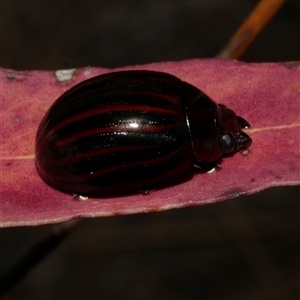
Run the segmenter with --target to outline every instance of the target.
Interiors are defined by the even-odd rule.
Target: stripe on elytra
[[[132,96],[138,95],[145,98],[144,102],[151,102],[155,98],[161,100],[164,102],[166,101],[178,106],[179,104],[178,100],[176,96],[164,93],[160,93],[130,90],[128,91],[120,91],[114,92],[109,89],[108,88],[109,94],[101,93],[97,90],[93,90],[93,89],[82,95],[82,93],[71,97],[70,101],[63,101],[57,108],[57,112],[56,116],[58,117],[64,114],[66,110],[72,111],[72,108],[80,106],[82,104],[85,108],[89,102],[95,101],[99,102],[99,104],[103,103],[101,107],[113,105],[122,105],[118,103],[114,104],[107,104],[107,102],[117,101],[119,97],[120,100],[124,99],[130,102]],[[127,103],[129,104],[123,103],[126,105],[134,105],[136,104]],[[63,99],[67,95],[62,95]],[[151,103],[147,103],[147,104],[151,106]],[[102,101],[98,100],[102,98]],[[165,102],[163,106],[165,106]]]
[[[155,165],[159,165],[164,162],[169,161],[181,152],[186,147],[182,146],[173,151],[167,155],[153,159],[146,160],[141,162],[141,161],[118,165],[103,169],[93,172],[93,174],[82,174],[83,177],[87,179],[92,179],[103,176],[103,175],[117,171],[117,172],[127,168],[130,168],[143,165],[147,165],[151,166]]]
[[[124,147],[123,145],[113,146],[96,149],[89,151],[79,153],[71,157],[59,160],[45,159],[44,161],[49,163],[49,164],[57,166],[69,164],[73,164],[80,163],[80,161],[85,159],[108,154],[112,153],[116,153],[132,151],[137,150],[150,150],[155,149],[156,145],[152,144],[147,144],[149,145],[132,145]]]
[[[165,131],[175,126],[173,124],[168,125],[164,124],[162,125],[142,125],[137,128],[128,127],[123,125],[110,126],[106,127],[92,129],[87,131],[80,132],[66,137],[53,144],[51,147],[52,152],[53,151],[64,145],[73,141],[76,141],[84,138],[93,137],[91,136],[102,134],[102,135],[111,134],[120,134],[135,133],[139,134],[144,133],[157,133]]]
[[[183,146],[182,146],[165,156],[147,160],[140,162],[142,161],[134,162],[120,165],[117,165],[96,171],[93,172],[93,174],[88,173],[84,174],[80,174],[80,178],[83,179],[88,180],[92,180],[98,177],[101,179],[101,176],[106,175],[109,173],[117,172],[129,168],[145,165],[153,166],[156,165],[160,165],[164,162],[170,161],[171,159],[175,157],[183,150],[185,150]],[[51,178],[57,180],[61,179],[62,182],[66,182],[64,174],[58,173],[51,171]],[[49,175],[49,170],[47,170],[47,174],[44,170],[40,169],[39,171],[40,173],[44,173],[44,178],[47,178]],[[75,179],[70,178],[70,182],[71,181]]]
[[[95,116],[99,116],[112,112],[146,112],[159,114],[163,114],[169,116],[178,116],[178,112],[172,110],[159,107],[155,107],[148,105],[133,105],[135,106],[127,105],[106,105],[106,106],[98,108],[91,109],[75,115],[71,117],[65,119],[56,125],[52,128],[55,132],[56,131],[74,122],[83,120],[84,119]]]
[[[80,90],[86,86],[86,87],[90,88],[91,85],[98,87],[107,87],[108,89],[112,89],[121,85],[135,85],[139,83],[144,86],[146,81],[150,85],[158,83],[169,84],[174,85],[174,83],[181,83],[182,81],[173,75],[169,74],[171,76],[166,76],[167,74],[162,74],[158,79],[158,73],[154,74],[150,72],[146,74],[142,69],[140,73],[138,73],[138,70],[132,72],[136,74],[129,74],[125,77],[119,77],[121,72],[116,73],[116,72],[109,74],[110,73],[102,74],[105,76],[101,77],[101,75],[96,76],[89,79],[72,87],[69,91],[74,93],[78,90]],[[156,75],[154,79],[152,75]]]

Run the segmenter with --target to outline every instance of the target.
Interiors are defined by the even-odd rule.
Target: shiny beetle
[[[36,136],[36,163],[39,174],[46,183],[63,192],[86,196],[100,196],[130,193],[158,187],[167,183],[173,184],[182,178],[187,178],[193,174],[196,167],[206,171],[216,166],[223,156],[227,156],[251,145],[251,138],[241,130],[250,126],[248,122],[235,114],[232,110],[221,104],[217,104],[197,88],[172,75],[160,72],[148,71],[124,71],[101,75],[79,83],[59,97],[50,108],[42,120]]]

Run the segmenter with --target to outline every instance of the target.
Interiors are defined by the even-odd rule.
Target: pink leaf
[[[248,132],[253,140],[252,146],[245,152],[223,160],[220,171],[207,174],[197,174],[191,180],[175,186],[151,192],[150,195],[139,195],[107,199],[90,199],[86,201],[76,201],[69,195],[56,191],[45,184],[39,177],[35,168],[34,157],[35,134],[42,117],[54,100],[66,90],[81,81],[96,75],[112,71],[100,68],[87,68],[72,70],[66,73],[45,71],[17,71],[2,69],[1,74],[1,196],[0,200],[1,216],[1,226],[11,226],[34,225],[59,222],[82,217],[92,217],[155,211],[216,202],[243,195],[248,195],[272,186],[289,185],[297,185],[300,181],[300,67],[300,63],[248,64],[239,62],[210,59],[160,63],[122,68],[123,69],[142,69],[168,72],[200,88],[217,102],[227,105],[250,122],[252,127]]]

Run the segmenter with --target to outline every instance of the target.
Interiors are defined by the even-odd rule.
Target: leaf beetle
[[[36,164],[39,175],[47,184],[63,192],[86,196],[98,197],[109,195],[130,193],[139,190],[156,187],[192,175],[195,167],[205,171],[216,166],[222,157],[233,154],[240,150],[249,147],[253,140],[241,130],[250,127],[248,122],[224,105],[217,104],[199,89],[168,73],[140,70],[142,71],[120,71],[97,76],[79,83],[63,94],[54,102],[40,123],[36,137]]]

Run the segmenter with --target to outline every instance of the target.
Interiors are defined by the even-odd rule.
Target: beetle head
[[[246,133],[241,130],[246,129],[250,127],[250,124],[246,120],[241,117],[236,115],[233,111],[224,105],[219,103],[220,113],[221,113],[220,118],[221,131],[220,138],[220,147],[224,155],[225,154],[231,154],[236,152],[240,150],[240,149],[244,149],[250,146],[252,142],[252,140]]]

